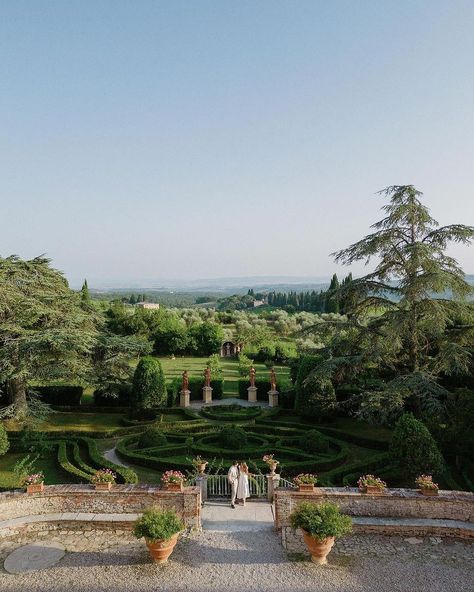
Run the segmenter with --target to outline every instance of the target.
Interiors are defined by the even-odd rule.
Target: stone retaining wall
[[[453,491],[440,491],[437,497],[425,497],[415,490],[399,489],[390,489],[383,494],[373,495],[364,494],[353,488],[316,488],[315,493],[299,492],[295,490],[277,489],[274,494],[275,512],[275,527],[280,532],[283,546],[290,552],[300,552],[305,549],[300,532],[293,531],[290,524],[290,514],[298,503],[304,500],[315,502],[329,501],[337,504],[343,512],[355,517],[354,531],[361,533],[398,534],[417,536],[429,534],[449,536],[474,537],[474,531],[470,525],[474,523],[474,493]]]
[[[181,492],[167,491],[156,487],[133,485],[115,485],[111,491],[95,491],[92,485],[54,485],[45,487],[44,493],[30,494],[17,490],[0,493],[0,522],[27,517],[51,514],[88,514],[90,522],[94,520],[94,515],[98,515],[94,523],[95,527],[130,528],[132,523],[128,521],[122,524],[115,520],[109,527],[108,520],[100,522],[100,516],[109,515],[138,514],[150,506],[156,506],[166,509],[175,509],[187,527],[197,529],[201,528],[201,500],[200,489],[196,487],[187,487]],[[30,530],[40,528],[37,524],[25,525],[21,528]],[[18,520],[13,528],[17,531],[22,521]],[[51,522],[51,529],[56,528],[56,522]],[[2,531],[2,537],[8,534]]]

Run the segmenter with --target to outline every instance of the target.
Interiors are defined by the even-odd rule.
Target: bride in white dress
[[[247,465],[245,462],[240,464],[239,469],[239,476],[237,490],[237,498],[242,500],[242,503],[245,507],[246,499],[250,497],[249,484],[249,470]]]

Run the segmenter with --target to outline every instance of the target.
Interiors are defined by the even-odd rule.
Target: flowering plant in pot
[[[304,540],[312,557],[312,561],[319,564],[327,564],[327,556],[335,542],[335,538],[343,536],[352,531],[352,521],[351,517],[341,513],[338,506],[329,502],[319,504],[305,501],[300,503],[290,515],[291,526],[295,529],[300,527],[303,532]]]
[[[166,562],[171,554],[177,542],[179,533],[184,530],[185,526],[174,510],[162,510],[158,508],[149,508],[143,514],[135,523],[133,532],[136,537],[140,538],[144,537],[150,553],[155,562],[160,563]]]
[[[166,489],[171,490],[175,490],[180,491],[183,489],[183,485],[186,479],[185,475],[179,471],[169,470],[162,474],[161,480]]]
[[[383,480],[370,474],[359,477],[358,483],[358,487],[361,492],[372,494],[375,493],[382,493],[385,489],[387,485]]]
[[[299,491],[314,491],[314,487],[317,482],[317,475],[308,473],[302,473],[293,478],[294,483],[299,487]]]
[[[23,479],[22,484],[26,489],[26,493],[36,493],[44,491],[44,476],[43,472],[37,472],[39,473],[34,473],[26,475]]]
[[[280,462],[274,458],[274,454],[265,454],[262,459],[268,466],[270,470],[271,474],[274,474],[277,466]]]
[[[104,469],[97,470],[95,474],[91,477],[91,481],[95,486],[96,490],[106,491],[111,489],[112,485],[115,484],[116,474],[111,470],[106,468]]]
[[[416,478],[415,482],[418,487],[420,492],[424,495],[430,496],[434,496],[438,495],[439,487],[437,483],[433,482],[433,479],[431,475],[426,475],[422,474]]]
[[[191,461],[196,470],[200,473],[198,474],[204,474],[208,461],[204,460],[201,456],[198,455]]]

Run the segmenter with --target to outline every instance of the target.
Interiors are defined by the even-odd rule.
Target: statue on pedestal
[[[270,372],[270,379],[271,391],[276,391],[277,384],[276,383],[276,377],[274,368],[272,367],[271,371]]]
[[[208,365],[204,371],[204,377],[205,381],[204,383],[205,387],[210,387],[211,379],[211,371]]]
[[[188,372],[185,370],[182,375],[182,391],[188,391],[189,389],[189,381]]]
[[[255,383],[256,373],[255,368],[252,366],[249,372],[250,385],[251,387],[255,387]]]

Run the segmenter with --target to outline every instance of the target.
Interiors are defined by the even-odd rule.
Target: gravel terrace
[[[468,592],[474,591],[474,543],[429,537],[423,539],[369,535],[353,535],[337,542],[330,556],[328,566],[317,566],[301,556],[289,560],[270,524],[263,519],[257,527],[240,530],[231,529],[232,524],[226,529],[219,528],[223,522],[216,522],[217,529],[212,530],[212,509],[206,530],[183,536],[166,566],[152,564],[144,543],[133,539],[129,532],[119,530],[114,533],[87,531],[82,534],[69,534],[64,531],[38,533],[20,541],[0,542],[1,565],[9,552],[23,544],[40,540],[63,543],[67,552],[57,565],[46,570],[15,575],[0,572],[0,591],[7,592],[26,590],[33,592],[78,592],[85,591],[141,592],[161,590],[167,592],[191,591],[196,592],[239,592],[243,591],[274,592],[322,591],[353,592],[359,591],[398,592]]]

